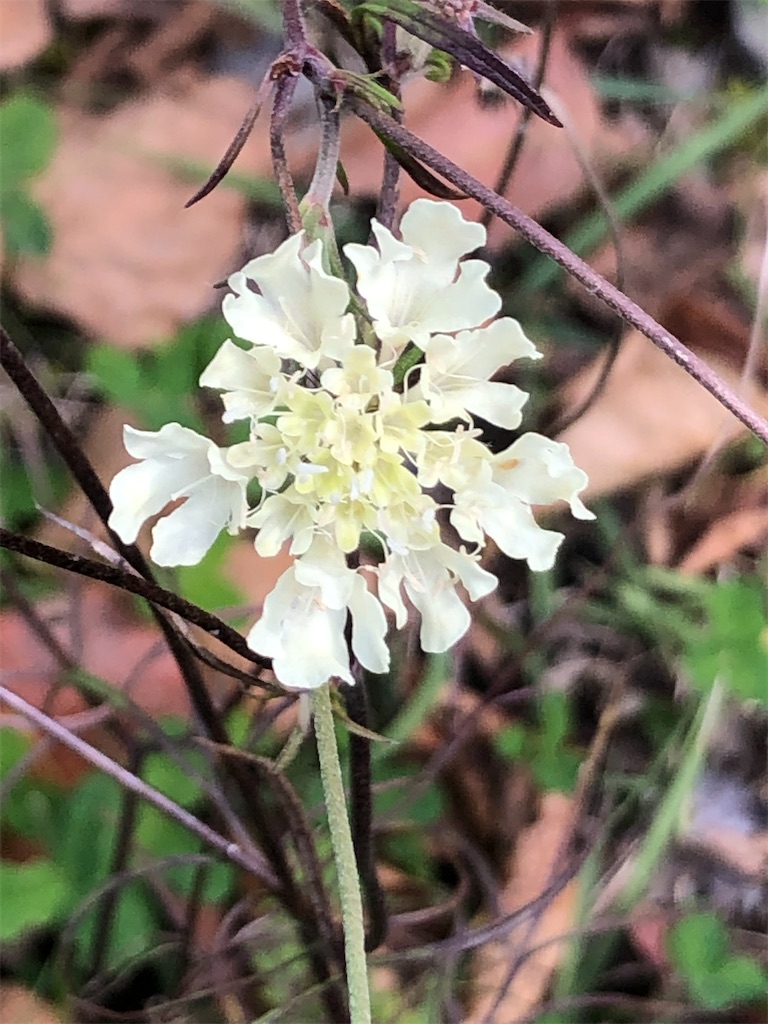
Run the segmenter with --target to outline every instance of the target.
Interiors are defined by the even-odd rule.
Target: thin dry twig
[[[533,246],[552,259],[624,320],[636,328],[696,380],[757,437],[768,445],[768,423],[753,410],[704,362],[627,296],[593,269],[563,243],[508,201],[483,184],[388,115],[374,109],[354,96],[348,96],[346,101],[352,110],[375,131],[391,139],[467,195],[475,199],[523,236]]]
[[[241,656],[261,667],[269,667],[269,661],[252,651],[241,634],[215,615],[150,581],[114,566],[64,551],[0,527],[0,548],[11,550],[44,563],[99,581],[144,598],[152,604],[172,612],[205,631]],[[257,678],[248,678],[251,685],[262,685],[277,692],[278,688]]]
[[[279,882],[266,861],[243,851],[239,845],[222,836],[176,803],[69,730],[54,719],[39,710],[4,685],[0,684],[0,700],[58,741],[73,750],[95,767],[112,777],[125,789],[135,794],[181,825],[228,860],[252,874],[273,890],[279,888]]]

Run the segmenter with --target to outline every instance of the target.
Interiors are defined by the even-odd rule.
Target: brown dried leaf
[[[80,20],[102,17],[113,17],[119,14],[127,17],[136,5],[136,0],[60,0],[62,12],[67,19]]]
[[[501,168],[505,150],[522,115],[518,105],[482,106],[478,103],[476,82],[471,74],[463,71],[450,85],[436,84],[420,78],[405,84],[402,94],[408,128],[480,180],[493,183]],[[566,132],[534,118],[527,128],[526,142],[507,196],[529,215],[538,216],[554,203],[561,203],[583,186],[583,175]],[[584,66],[571,50],[565,32],[559,29],[554,32],[546,79],[547,95],[559,100],[573,125],[581,146],[598,163],[630,150],[637,140],[604,121]],[[342,159],[352,188],[356,193],[375,194],[379,191],[382,162],[382,146],[367,127],[357,119],[348,119],[342,130]],[[507,59],[521,62],[530,69],[536,65],[539,42],[537,36],[522,37],[516,45],[499,51]],[[405,205],[423,193],[406,175],[402,178],[401,201]],[[495,221],[490,236],[492,244],[499,244],[511,234],[510,227]],[[467,217],[478,219],[482,210],[476,202],[467,200],[457,204]],[[314,150],[304,157],[308,167]]]
[[[476,959],[474,974],[477,997],[466,1024],[480,1024],[494,1003],[500,986],[504,984],[509,967],[521,952],[521,943],[527,949],[542,946],[522,963],[509,984],[494,1015],[494,1020],[510,1024],[527,1019],[542,1000],[552,974],[567,949],[566,941],[554,941],[573,927],[578,882],[574,880],[559,892],[544,908],[531,930],[527,921],[510,931],[505,940],[485,946]],[[559,793],[547,793],[542,797],[539,817],[535,823],[523,831],[510,861],[508,878],[500,899],[502,913],[507,914],[539,898],[551,883],[556,861],[566,843],[573,824],[574,807],[571,798]]]
[[[2,1006],[2,1017],[9,1024],[60,1024],[61,1019],[54,1006],[40,998],[31,991],[21,985],[6,981],[0,985],[0,1002]]]
[[[154,718],[170,714],[187,716],[189,703],[177,665],[154,626],[137,620],[131,604],[105,586],[88,582],[74,592],[38,604],[38,612],[60,644],[84,671],[121,689]],[[0,615],[0,648],[3,652],[3,669],[7,676],[7,686],[26,700],[56,716],[78,714],[86,709],[85,701],[74,689],[65,685],[62,666],[23,616],[13,608],[7,608]],[[72,782],[89,768],[82,758],[59,744],[53,744],[33,769],[36,775],[60,782]],[[104,729],[97,724],[82,732],[84,740],[105,747]]]
[[[0,71],[8,71],[20,68],[33,59],[50,44],[53,35],[46,0],[2,0],[2,7],[0,14]]]
[[[93,117],[74,110],[63,110],[60,117],[60,143],[52,164],[35,185],[35,193],[53,224],[54,248],[46,260],[23,258],[16,274],[16,285],[27,303],[57,310],[81,323],[88,332],[131,348],[170,336],[183,323],[202,314],[214,302],[211,286],[234,268],[241,243],[245,199],[224,187],[189,212],[182,207],[196,187],[164,167],[161,159],[189,160],[213,168],[224,152],[252,100],[252,89],[243,81],[223,77],[185,78],[144,100],[128,104],[107,118]],[[265,134],[256,132],[239,159],[239,173],[255,173],[268,164]]]
[[[592,498],[629,487],[645,479],[676,470],[707,451],[715,441],[729,439],[743,433],[745,428],[687,373],[637,331],[632,331],[625,340],[604,392],[583,416],[563,432],[559,439],[569,444],[575,460],[590,476],[586,496]],[[565,390],[566,406],[575,407],[591,393],[598,376],[601,359],[585,369]],[[706,359],[711,368],[735,389],[739,386],[739,371],[721,355],[710,354]],[[755,385],[749,385],[742,397],[762,416],[768,415],[768,394]]]
[[[679,571],[687,575],[700,575],[730,560],[739,552],[748,547],[763,548],[768,537],[768,507],[738,510],[722,518],[715,520],[698,542],[687,553],[678,566]]]

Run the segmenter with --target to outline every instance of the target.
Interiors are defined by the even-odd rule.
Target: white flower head
[[[222,312],[236,335],[244,340],[273,349],[281,358],[295,361],[305,368],[314,369],[325,359],[342,357],[354,343],[355,329],[353,316],[346,312],[349,302],[349,292],[345,282],[327,273],[322,264],[322,245],[318,239],[302,250],[305,240],[303,232],[287,239],[274,253],[254,258],[241,270],[230,277],[228,283],[234,294],[225,296]],[[251,281],[259,289],[260,295],[250,287]]]
[[[126,448],[141,462],[120,472],[112,482],[113,513],[109,524],[125,540],[134,541],[142,523],[174,501],[182,502],[154,525],[151,555],[160,564],[193,564],[204,555],[220,530],[256,529],[256,552],[270,558],[286,546],[294,561],[265,599],[262,614],[246,638],[253,650],[272,659],[276,678],[288,688],[312,689],[333,676],[353,682],[351,655],[369,672],[384,673],[389,667],[386,611],[403,627],[410,604],[420,614],[422,649],[443,652],[464,634],[471,619],[464,599],[479,600],[496,586],[496,578],[479,563],[489,537],[503,552],[537,570],[551,567],[563,535],[538,525],[532,507],[565,500],[577,518],[591,517],[578,496],[588,482],[565,445],[526,433],[498,455],[488,449],[475,419],[516,430],[527,395],[519,387],[492,378],[512,361],[539,356],[517,322],[505,316],[487,324],[500,310],[500,298],[486,283],[488,264],[464,257],[484,243],[485,231],[448,204],[418,199],[402,217],[400,237],[374,222],[375,246],[349,245],[344,248],[358,275],[354,304],[347,284],[324,269],[322,243],[298,234],[231,277],[223,312],[243,346],[227,340],[201,376],[201,385],[222,391],[225,422],[245,420],[250,437],[225,449],[175,423],[149,433],[126,428]],[[346,558],[360,548],[363,533],[376,538],[383,554],[379,565],[352,568]],[[443,540],[438,515],[442,507],[468,551]],[[412,342],[424,355],[409,371],[399,357]],[[441,485],[440,506],[431,489]]]
[[[272,659],[276,676],[285,686],[305,689],[319,686],[334,676],[352,684],[353,679],[345,636],[347,617],[351,616],[352,632],[351,643],[352,651],[361,663],[371,671],[381,673],[388,669],[389,655],[385,640],[387,625],[382,606],[368,590],[363,576],[347,567],[339,549],[320,536],[302,558],[283,574],[265,600],[262,616],[246,637],[252,649]]]
[[[455,332],[479,326],[497,313],[500,307],[500,297],[484,281],[491,267],[482,260],[466,260],[459,265],[460,257],[484,244],[486,233],[481,225],[465,221],[458,209],[448,204],[420,198],[412,203],[402,219],[400,230],[402,240],[397,240],[387,228],[374,220],[372,228],[379,250],[351,242],[343,250],[357,271],[357,290],[365,300],[376,334],[383,344],[382,356],[385,362],[394,360],[409,341],[424,349],[431,334]]]
[[[127,543],[134,543],[143,522],[161,511],[170,502],[185,498],[182,504],[154,525],[151,557],[158,565],[193,565],[198,563],[209,549],[223,528],[235,533],[244,527],[247,507],[245,494],[248,478],[227,464],[220,449],[208,439],[176,423],[169,423],[156,432],[139,431],[127,425],[124,429],[124,442],[128,453],[142,461],[125,468],[114,477],[110,489],[113,510],[108,525]]]

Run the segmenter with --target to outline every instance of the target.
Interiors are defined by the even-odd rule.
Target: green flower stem
[[[361,891],[345,798],[341,768],[335,734],[331,700],[330,684],[327,683],[312,692],[312,708],[323,789],[339,888],[343,927],[351,1024],[371,1024],[371,1015],[365,947],[365,937]]]

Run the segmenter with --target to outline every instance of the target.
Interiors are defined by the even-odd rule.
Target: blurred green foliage
[[[99,892],[110,881],[117,903],[108,933],[105,967],[115,972],[150,952],[158,945],[164,924],[164,907],[142,877],[113,877],[113,859],[126,795],[117,781],[109,776],[92,773],[68,791],[23,773],[12,779],[2,805],[0,824],[34,843],[39,852],[25,863],[1,860],[3,912],[0,916],[0,943],[14,943],[66,924],[77,968],[86,972],[93,956],[100,907],[108,889]],[[140,804],[129,863],[144,865],[164,858],[202,854],[201,841],[150,805]],[[182,768],[161,752],[147,755],[140,774],[145,781],[188,810],[204,807],[205,798],[200,781],[209,775],[202,754],[187,750]],[[199,871],[204,870],[201,898],[209,903],[225,901],[234,883],[234,872],[228,864],[165,864],[157,873],[174,893],[189,896]],[[16,731],[3,728],[0,737],[0,778],[7,784],[11,774],[31,749],[31,739]],[[160,723],[167,736],[183,739],[187,726],[176,719]]]
[[[667,940],[667,949],[674,967],[684,981],[690,996],[698,1006],[710,1011],[727,1009],[742,1004],[758,1001],[764,1006],[768,985],[768,974],[752,957],[731,954],[728,933],[724,924],[713,912],[690,913],[671,928]]]
[[[24,253],[34,256],[44,256],[50,249],[52,238],[50,225],[42,207],[29,195],[29,186],[32,180],[47,167],[54,153],[57,141],[57,133],[53,110],[49,105],[34,96],[19,92],[8,97],[0,105],[0,220],[5,248],[12,257]]]
[[[86,357],[86,368],[97,392],[135,415],[138,421],[136,425],[146,430],[158,430],[166,423],[175,422],[194,430],[203,431],[205,426],[198,400],[200,393],[198,382],[200,375],[230,332],[227,323],[219,315],[210,315],[181,328],[175,337],[150,349],[130,352],[107,343],[91,346]]]
[[[543,790],[570,793],[575,789],[582,758],[579,752],[569,745],[569,737],[572,730],[572,710],[570,697],[564,692],[555,691],[541,694],[538,701],[537,723],[530,726],[517,721],[501,729],[493,739],[496,752],[506,759],[525,762],[529,766],[534,779]]]

